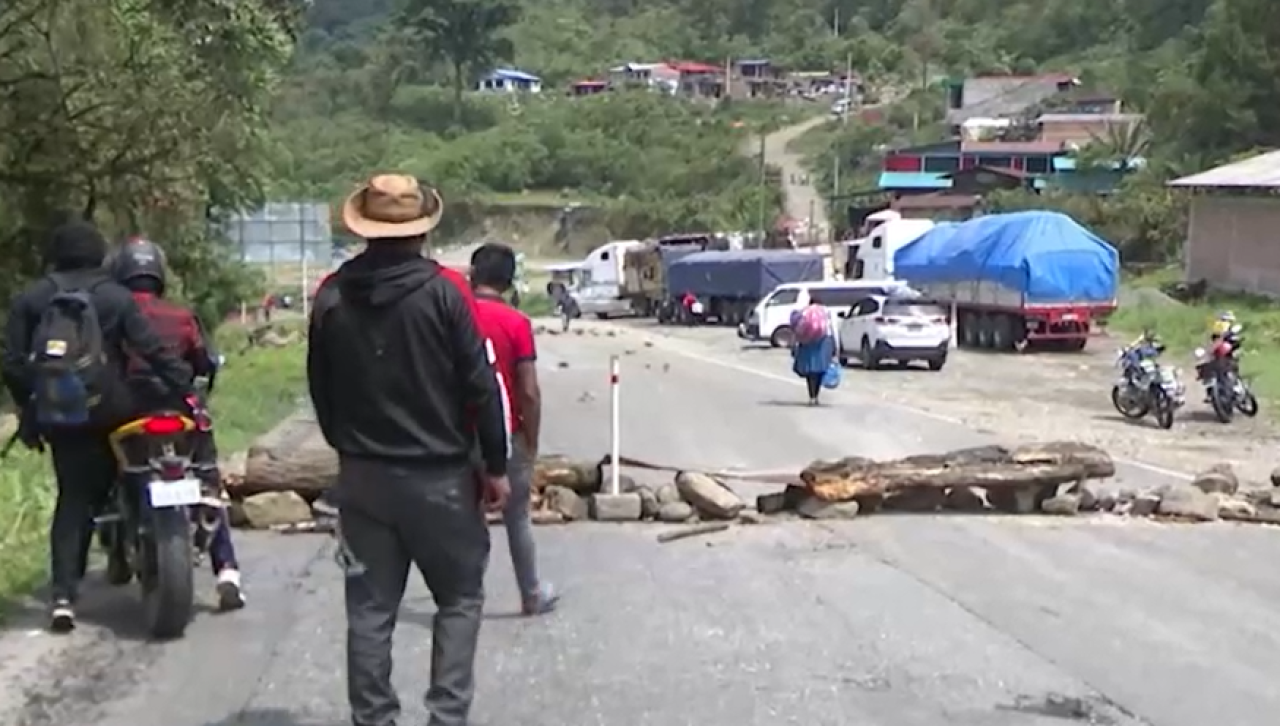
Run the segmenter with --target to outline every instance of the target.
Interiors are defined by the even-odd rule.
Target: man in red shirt
[[[491,242],[475,249],[471,259],[471,284],[475,293],[478,323],[482,334],[488,340],[498,373],[498,381],[512,444],[508,465],[511,493],[503,513],[512,561],[522,600],[522,613],[532,616],[551,612],[558,602],[558,595],[549,584],[539,582],[531,520],[529,515],[533,464],[537,457],[541,418],[541,399],[536,366],[536,348],[531,322],[524,314],[505,302],[502,296],[512,289],[518,258],[509,246]]]

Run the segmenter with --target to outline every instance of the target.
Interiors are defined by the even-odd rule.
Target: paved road
[[[567,592],[563,611],[538,623],[510,617],[516,600],[500,529],[496,536],[475,723],[480,726],[710,725],[901,726],[1053,726],[1073,722],[1131,726],[1265,726],[1280,712],[1280,574],[1280,535],[1275,530],[1225,525],[1180,526],[1119,520],[885,515],[835,524],[783,523],[741,527],[720,535],[660,545],[653,539],[661,525],[580,525],[539,529],[543,567]],[[185,641],[162,646],[137,643],[126,596],[96,591],[83,616],[100,620],[64,641],[15,629],[0,641],[0,708],[25,684],[35,689],[17,717],[0,712],[0,724],[58,726],[338,726],[345,723],[340,579],[323,537],[242,537],[251,586],[251,609],[229,616],[201,615]],[[647,348],[633,333],[550,337],[542,344],[549,420],[546,449],[595,457],[607,445],[607,356],[618,352],[624,360],[624,440],[629,454],[703,466],[774,469],[837,453],[889,457],[990,441],[982,435],[841,389],[819,410],[798,406],[802,393],[794,381],[763,368],[724,368],[664,339]],[[409,710],[401,724],[423,723],[419,702],[429,658],[430,599],[416,583],[402,613],[396,677]],[[1124,470],[1124,477],[1159,484],[1148,471]]]

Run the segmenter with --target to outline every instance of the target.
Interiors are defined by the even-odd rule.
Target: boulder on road
[[[240,503],[238,508],[243,517],[244,523],[249,527],[257,529],[268,529],[275,526],[296,524],[313,520],[311,506],[298,494],[290,491],[260,493],[246,498]]]
[[[1190,484],[1179,484],[1167,487],[1161,492],[1157,514],[1203,522],[1219,520],[1219,510],[1217,498]]]
[[[726,520],[735,518],[745,507],[745,503],[739,496],[717,479],[698,472],[680,472],[675,479],[675,484],[683,500],[692,505],[699,514],[707,518]]]
[[[1219,493],[1233,496],[1239,489],[1239,480],[1230,463],[1223,462],[1215,465],[1196,475],[1191,484],[1205,493]]]
[[[1082,497],[1078,494],[1068,493],[1064,493],[1044,500],[1041,504],[1041,510],[1046,514],[1062,516],[1069,516],[1078,514],[1081,508]]]
[[[641,518],[646,520],[655,518],[659,510],[660,506],[655,492],[649,486],[637,485],[632,490],[641,498]]]
[[[677,502],[683,502],[681,495],[675,484],[671,483],[660,485],[655,492],[659,505],[662,505]]]
[[[1253,520],[1257,514],[1257,508],[1248,501],[1236,497],[1217,494],[1219,518],[1233,520]]]
[[[1127,514],[1137,517],[1148,517],[1154,515],[1157,511],[1161,502],[1161,495],[1153,493],[1144,493],[1136,496],[1128,503]]]
[[[543,506],[551,511],[561,514],[566,521],[582,521],[587,519],[589,515],[588,503],[573,490],[567,487],[559,486],[549,486],[543,493]]]
[[[801,517],[814,520],[841,520],[854,519],[858,515],[860,507],[856,501],[834,502],[829,502],[813,496],[805,497],[798,505],[796,511]]]
[[[1280,487],[1280,467],[1278,467],[1271,472],[1270,477],[1271,484],[1276,487]]]
[[[694,508],[689,504],[683,501],[666,502],[660,506],[657,518],[660,522],[674,523],[678,523],[687,521],[695,516]]]

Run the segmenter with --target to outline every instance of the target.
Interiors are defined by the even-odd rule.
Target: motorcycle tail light
[[[175,481],[183,479],[186,473],[186,468],[185,464],[181,459],[171,458],[167,458],[159,461],[156,468],[161,478],[166,481]]]
[[[149,417],[143,424],[143,431],[146,435],[153,436],[167,436],[182,433],[185,429],[185,424],[181,417],[173,416]]]

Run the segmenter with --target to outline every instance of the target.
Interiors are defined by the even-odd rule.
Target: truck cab
[[[880,280],[894,278],[893,259],[898,250],[917,239],[935,226],[933,220],[893,218],[879,223],[864,237],[850,242],[846,262],[846,278],[851,280],[864,279]]]
[[[622,297],[623,263],[627,249],[642,245],[638,240],[619,240],[609,242],[594,249],[579,263],[581,280],[576,297],[583,314],[605,319],[613,315],[622,315],[631,313],[630,302]]]

